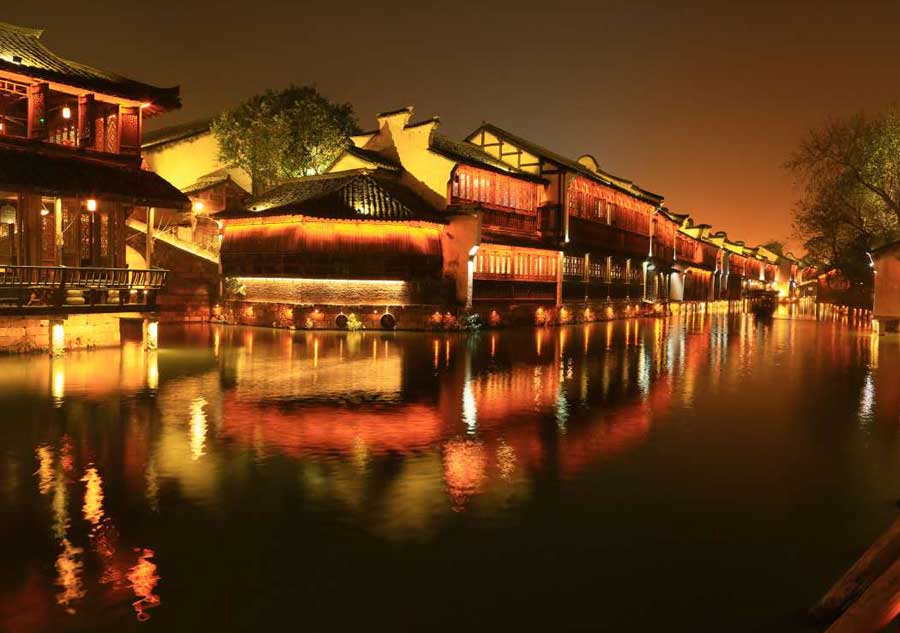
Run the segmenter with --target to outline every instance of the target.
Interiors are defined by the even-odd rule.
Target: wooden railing
[[[88,305],[148,305],[154,302],[156,292],[164,287],[168,271],[161,269],[140,269],[92,267],[74,268],[54,266],[16,266],[0,265],[0,306],[11,304],[20,307],[62,306],[69,307]]]

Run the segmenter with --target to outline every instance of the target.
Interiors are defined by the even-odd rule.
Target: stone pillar
[[[150,350],[156,350],[158,347],[158,317],[146,317],[143,322],[143,341],[145,349]]]
[[[65,335],[64,320],[60,319],[52,319],[49,324],[49,335],[50,339],[48,348],[49,352],[52,357],[60,357],[64,355],[65,351]]]

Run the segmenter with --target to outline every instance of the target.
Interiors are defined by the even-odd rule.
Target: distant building
[[[882,328],[886,331],[897,332],[900,325],[900,240],[887,245],[873,252],[875,274],[874,287],[874,301],[873,316],[882,324]]]

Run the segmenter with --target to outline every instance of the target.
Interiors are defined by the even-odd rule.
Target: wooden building
[[[874,302],[873,315],[882,325],[883,332],[897,332],[900,324],[900,240],[886,245],[874,251],[872,255],[874,264]]]
[[[127,223],[133,214],[152,215],[151,208],[186,211],[189,199],[158,175],[141,169],[141,142],[144,120],[180,106],[178,88],[158,88],[62,58],[44,45],[40,30],[0,23],[0,327],[1,349],[40,349],[48,346],[46,338],[18,334],[21,320],[12,327],[8,318],[41,317],[36,327],[46,327],[47,319],[67,319],[70,314],[137,313],[152,310],[156,293],[165,283],[166,270],[138,269],[128,266]],[[78,340],[102,344],[88,329]],[[100,331],[101,316],[93,316],[89,322],[94,331]],[[69,345],[67,333],[58,335],[58,346]],[[64,332],[60,320],[55,331]]]
[[[135,270],[127,266],[126,222],[133,213],[147,214],[149,208],[185,210],[189,199],[158,175],[141,169],[141,141],[144,120],[180,106],[178,88],[158,88],[61,58],[42,44],[41,31],[0,23],[0,315],[64,315],[76,312],[140,311],[148,309],[165,279],[165,270]]]

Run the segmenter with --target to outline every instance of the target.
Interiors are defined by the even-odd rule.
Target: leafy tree
[[[348,142],[348,136],[359,131],[351,104],[334,104],[310,86],[291,87],[281,91],[268,90],[223,113],[212,122],[212,129],[218,141],[221,160],[230,166],[242,168],[248,172],[252,179],[254,194],[261,193],[283,181],[302,176],[322,173],[337,157]]]
[[[761,245],[766,249],[780,256],[784,256],[785,242],[781,240],[772,239]]]
[[[875,117],[861,113],[842,119],[832,120],[819,130],[811,130],[785,166],[795,175],[802,194],[794,209],[794,229],[803,241],[811,262],[823,267],[836,267],[852,278],[861,279],[868,267],[867,251],[897,237],[900,232],[900,110],[893,106]]]

